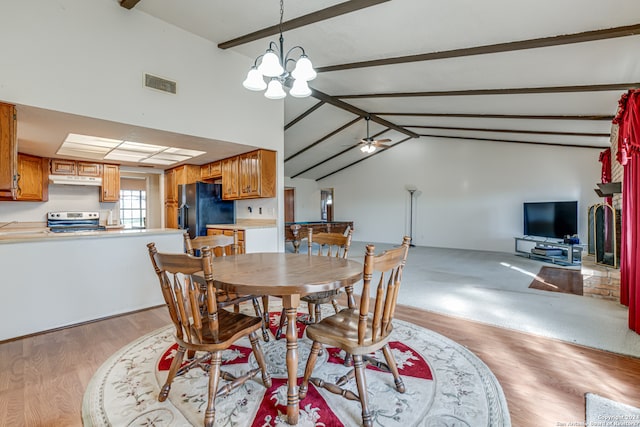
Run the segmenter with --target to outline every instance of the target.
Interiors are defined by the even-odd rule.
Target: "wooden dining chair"
[[[208,247],[201,248],[202,256],[198,257],[184,253],[159,253],[153,243],[148,243],[148,249],[152,264],[158,276],[163,296],[175,329],[175,338],[179,348],[172,362],[166,381],[159,394],[158,401],[164,401],[168,397],[174,378],[197,366],[209,373],[208,399],[203,423],[207,427],[213,427],[215,419],[215,402],[217,397],[228,394],[261,372],[263,384],[269,389],[272,382],[266,368],[266,364],[256,331],[261,328],[263,318],[223,310],[218,307],[211,260],[212,252]],[[236,377],[220,370],[222,352],[230,347],[236,340],[248,335],[258,367]],[[192,357],[185,366],[181,366],[187,350],[192,353],[205,352],[203,357]],[[194,281],[196,276],[203,277],[206,284],[204,288]],[[202,313],[200,301],[205,300],[206,310]],[[220,387],[220,378],[228,382]]]
[[[365,370],[367,364],[374,363],[376,367],[391,373],[394,379],[395,387],[400,393],[405,393],[405,386],[399,374],[396,362],[388,344],[393,327],[392,322],[411,237],[405,236],[401,246],[376,255],[374,245],[367,245],[364,261],[363,282],[359,308],[353,302],[349,301],[348,307],[307,327],[306,334],[313,342],[299,391],[300,400],[306,396],[309,382],[330,392],[341,395],[349,400],[359,400],[361,405],[363,425],[369,427],[373,425],[372,415],[368,403],[368,394]],[[340,348],[353,358],[353,369],[334,383],[330,383],[318,378],[311,377],[316,362],[323,345]],[[371,359],[368,355],[381,349],[386,363]],[[342,387],[355,377],[357,394]],[[370,295],[372,285],[376,287],[372,314],[370,310],[372,303]]]
[[[184,240],[185,252],[192,255],[198,255],[203,247],[209,247],[212,251],[213,256],[219,256],[236,255],[239,253],[238,236],[238,230],[234,228],[232,236],[222,235],[218,235],[198,236],[194,238],[190,237],[189,233],[185,232],[183,236]],[[268,312],[262,310],[258,299],[262,296],[246,295],[240,295],[219,289],[217,292],[218,307],[225,308],[223,307],[233,306],[235,312],[239,312],[239,306],[242,302],[251,301],[253,305],[256,315],[263,319],[262,329],[262,335],[265,342],[269,341],[269,325]],[[202,280],[200,277],[196,280]],[[204,283],[199,284],[204,285]]]
[[[352,237],[352,229],[347,230],[346,234],[336,233],[329,233],[323,232],[314,234],[313,230],[310,226],[307,230],[308,248],[308,256],[326,256],[347,259]],[[307,320],[301,320],[306,324],[310,324],[315,323],[321,320],[321,305],[331,303],[337,314],[339,310],[337,299],[341,290],[333,290],[331,291],[319,292],[306,295],[301,297],[301,301],[307,302],[309,316]],[[286,317],[283,309],[281,314],[279,326],[275,335],[276,339],[280,338],[286,325]]]

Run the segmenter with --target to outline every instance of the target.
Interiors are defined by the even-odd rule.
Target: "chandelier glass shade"
[[[264,96],[270,99],[281,99],[287,96],[284,87],[290,87],[289,94],[295,97],[305,97],[310,96],[312,92],[308,85],[308,81],[313,80],[317,75],[310,60],[301,46],[295,46],[284,53],[284,39],[282,34],[283,6],[283,0],[280,1],[280,32],[279,43],[271,41],[265,53],[257,57],[249,71],[242,85],[248,89],[254,91],[261,91],[266,89]],[[293,70],[289,72],[288,68],[291,64],[295,64]],[[298,58],[294,59],[292,54],[300,52]]]

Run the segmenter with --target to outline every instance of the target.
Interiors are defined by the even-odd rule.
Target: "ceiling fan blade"
[[[374,145],[378,148],[388,148],[392,147],[390,145],[382,144],[376,144]]]
[[[382,139],[373,141],[371,142],[375,143],[384,143],[391,142],[391,139]]]

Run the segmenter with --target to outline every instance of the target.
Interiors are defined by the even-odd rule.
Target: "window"
[[[124,225],[126,229],[142,229],[146,228],[146,191],[142,190],[120,190],[120,222]]]

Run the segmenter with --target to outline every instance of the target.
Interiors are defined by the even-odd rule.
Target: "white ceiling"
[[[640,24],[640,0],[535,0],[523,1],[501,0],[392,0],[353,12],[284,32],[285,49],[301,44],[316,67],[468,48]],[[586,85],[617,85],[640,82],[640,34],[601,40],[504,52],[319,73],[309,86],[330,96],[496,89],[538,88]],[[481,95],[411,96],[343,98],[345,102],[368,113],[390,113],[378,116],[417,134],[446,136],[449,143],[456,143],[458,137],[476,139],[480,144],[484,139],[603,148],[609,146],[610,120],[574,120],[515,118],[401,116],[397,113],[423,113],[487,115],[614,115],[619,97],[626,89],[595,90],[572,92]],[[332,136],[328,136],[359,116],[332,105],[325,104],[285,131],[285,175],[318,179],[365,157],[358,149],[335,156],[367,135],[365,121],[361,120]],[[279,0],[141,0],[129,13],[145,13],[194,33],[217,44],[277,24],[279,17]],[[343,3],[339,0],[285,0],[285,21]],[[247,57],[247,70],[277,35],[230,48]],[[313,97],[302,99],[287,97],[285,104],[285,125],[319,102]],[[37,143],[41,135],[20,114],[19,132],[25,141],[21,146]],[[179,136],[138,128],[123,130],[143,135],[154,134],[156,144],[167,144],[162,138],[177,140]],[[182,147],[198,149],[206,145],[204,141],[180,137]],[[395,130],[383,133],[380,138],[391,138],[394,144],[407,139],[406,135]],[[28,120],[44,120],[49,114],[33,109],[25,112]],[[243,148],[222,142],[223,153],[232,155]],[[371,135],[386,130],[384,126],[371,122]],[[88,128],[97,125],[106,127],[122,125],[94,121]],[[83,133],[82,129],[73,128],[72,132]],[[239,85],[245,76],[238,76]]]

